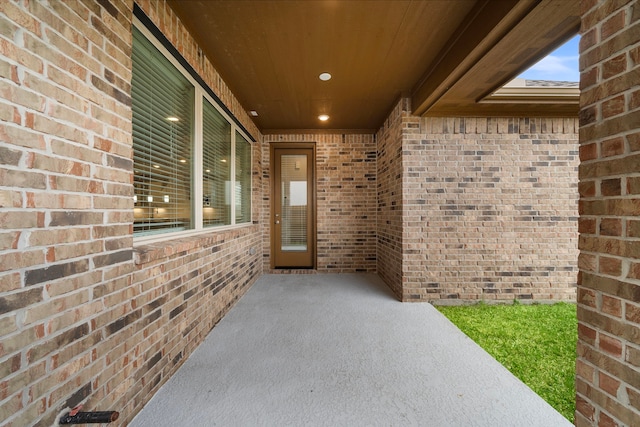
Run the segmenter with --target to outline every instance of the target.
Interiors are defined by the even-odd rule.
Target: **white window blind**
[[[281,193],[282,197],[281,204],[282,221],[281,232],[281,247],[282,251],[306,251],[308,243],[307,240],[307,217],[308,209],[307,202],[308,198],[307,185],[307,159],[305,155],[281,155]]]
[[[225,183],[230,181],[231,167],[231,126],[217,110],[217,109],[204,98],[203,103],[203,177],[202,181],[203,189],[203,226],[226,225],[231,224],[231,206],[225,202]]]
[[[139,235],[188,229],[192,228],[191,178],[192,172],[192,142],[195,90],[193,85],[134,27],[132,87],[133,140],[134,154],[134,234]]]
[[[251,222],[251,145],[242,127],[218,101],[209,88],[202,85],[200,78],[176,52],[172,53],[167,41],[157,40],[141,23],[134,19],[132,60],[132,90],[134,171],[134,237],[140,237],[142,241],[155,241],[163,238],[160,234],[191,230],[196,231],[217,226],[231,226]]]
[[[235,173],[236,187],[236,223],[251,222],[251,216],[251,145],[240,133],[236,131],[235,146],[235,161],[236,169]]]

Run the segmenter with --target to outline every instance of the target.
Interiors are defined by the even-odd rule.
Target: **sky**
[[[580,36],[576,35],[566,43],[541,60],[519,76],[518,77],[530,80],[549,80],[579,82],[579,67],[578,62],[579,54],[578,45]]]

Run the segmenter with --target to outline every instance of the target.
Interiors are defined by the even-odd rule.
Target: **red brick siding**
[[[135,249],[136,270],[133,275],[135,293],[129,296],[131,310],[126,302],[123,307],[128,312],[123,319],[133,316],[136,321],[128,328],[123,327],[117,338],[119,343],[115,349],[113,343],[98,347],[98,351],[117,355],[114,360],[118,361],[113,378],[121,393],[107,396],[95,406],[102,407],[114,406],[123,409],[130,417],[139,411],[145,403],[204,339],[209,332],[247,290],[262,272],[261,258],[257,250],[262,242],[258,226],[250,226],[224,232],[209,233],[198,237],[173,240],[169,243],[146,245]],[[106,325],[107,330],[119,327],[120,316]]]
[[[404,99],[398,103],[377,134],[377,172],[378,176],[377,197],[378,201],[377,214],[377,268],[378,274],[399,298],[402,298],[403,286],[403,201],[402,195],[404,170],[403,165],[402,146],[403,136],[408,126],[406,122],[411,120],[408,113],[409,105],[408,100]]]
[[[378,136],[378,242],[378,273],[404,301],[487,300],[571,300],[575,299],[577,244],[577,182],[578,152],[576,119],[508,118],[422,118],[410,116],[407,102],[398,105]],[[608,268],[617,268],[613,262]]]
[[[524,299],[543,300],[574,300],[577,268],[577,181],[578,153],[577,119],[513,118],[426,118],[412,122],[414,133],[406,136],[404,143],[405,185],[403,192],[405,215],[405,234],[404,298],[411,300],[463,299],[502,300]]]
[[[638,186],[640,179],[640,105],[638,101],[638,77],[640,69],[640,7],[636,1],[623,0],[609,1],[582,1],[581,84],[580,143],[581,160],[580,171],[580,267],[578,303],[579,336],[576,387],[579,405],[576,414],[576,425],[640,425],[640,346],[637,338],[640,334],[639,271],[640,249],[637,217],[640,213],[640,200]]]

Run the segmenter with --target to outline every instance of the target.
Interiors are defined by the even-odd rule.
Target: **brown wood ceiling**
[[[255,122],[263,133],[315,129],[333,129],[371,131],[378,129],[401,95],[411,97],[414,113],[422,115],[577,115],[578,105],[486,104],[477,102],[534,63],[577,32],[580,24],[578,0],[303,0],[278,1],[218,0],[169,0],[170,5],[194,36],[207,56],[244,107],[258,112]],[[320,81],[318,75],[328,71],[333,77],[329,82]],[[323,123],[316,118],[321,114],[330,115],[330,121]]]

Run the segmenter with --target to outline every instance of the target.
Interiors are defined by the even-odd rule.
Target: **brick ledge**
[[[197,234],[151,243],[142,243],[136,246],[134,242],[133,257],[135,265],[143,265],[155,261],[165,259],[177,254],[208,246],[212,246],[223,243],[231,238],[236,238],[251,232],[253,224],[248,224],[237,227],[218,230],[212,230]]]

